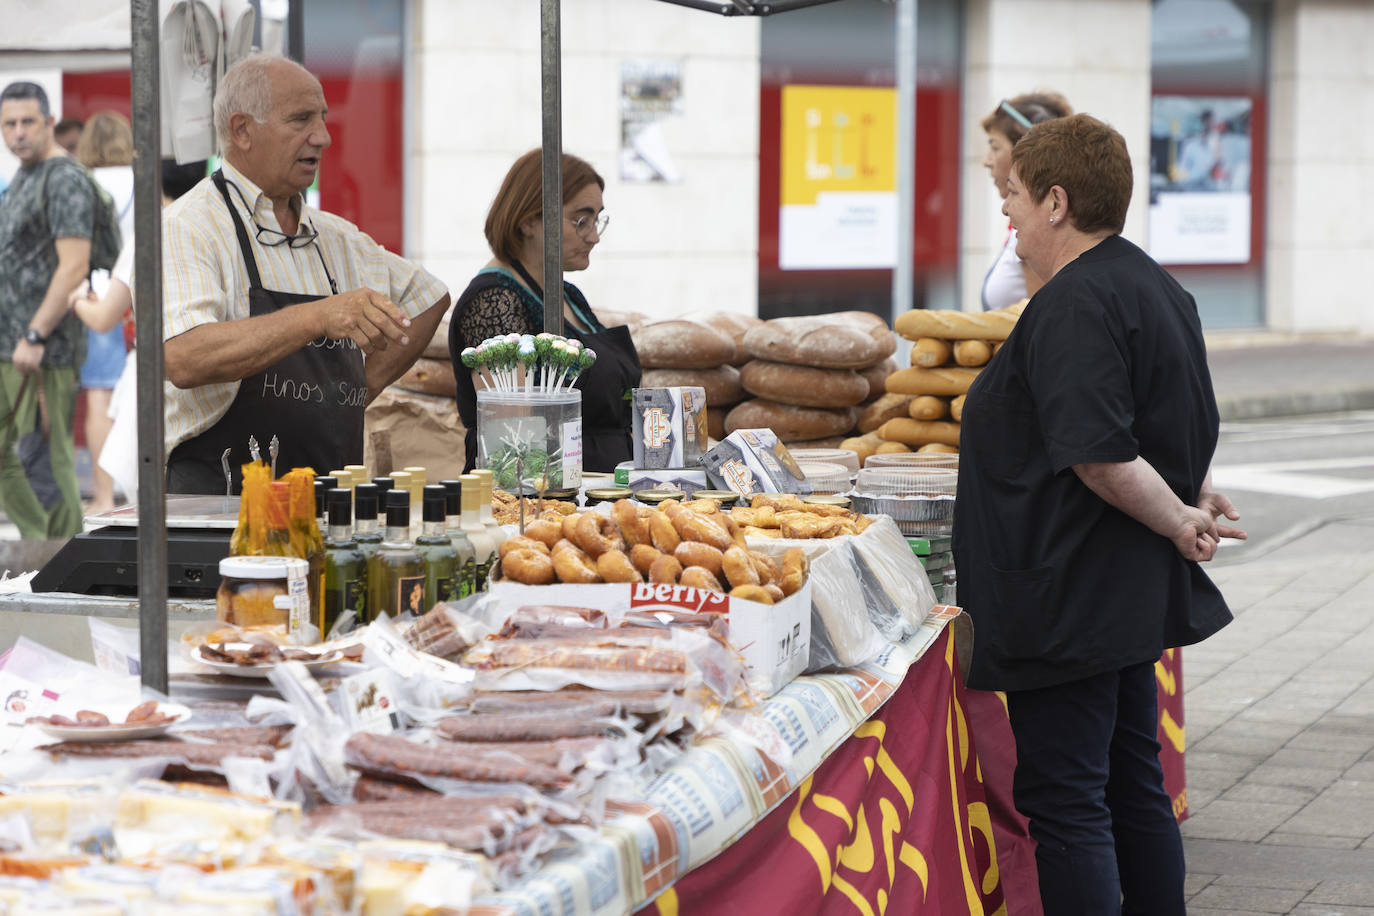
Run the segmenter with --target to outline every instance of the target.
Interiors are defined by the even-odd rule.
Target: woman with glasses
[[[541,149],[534,149],[520,157],[507,173],[486,217],[485,236],[494,255],[459,297],[450,322],[449,346],[458,386],[457,405],[467,431],[465,471],[473,468],[477,457],[476,396],[473,374],[458,359],[463,349],[502,333],[537,334],[544,330],[543,226]],[[597,362],[577,379],[577,387],[582,390],[583,464],[585,470],[607,472],[632,456],[629,390],[639,385],[642,369],[626,325],[608,328],[595,315],[580,289],[560,278],[565,336],[576,338],[596,352]],[[568,154],[562,154],[562,271],[584,271],[590,264],[590,254],[606,230],[609,219],[603,208],[604,180],[587,161]]]
[[[980,124],[988,136],[988,149],[982,165],[988,169],[1001,198],[1007,197],[1007,179],[1011,164],[1012,149],[1034,124],[1071,115],[1074,110],[1063,96],[1052,92],[1033,92],[1002,101]],[[1009,227],[1003,248],[986,276],[982,289],[982,305],[985,310],[995,310],[1007,307],[1033,295],[1044,282],[1015,253],[1017,238],[1016,230]]]

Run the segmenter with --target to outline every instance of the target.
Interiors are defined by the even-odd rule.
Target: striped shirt
[[[257,241],[253,221],[266,228],[281,231],[270,198],[226,161],[221,166],[229,185],[229,197],[244,223],[265,289],[301,294],[330,296],[329,274],[341,293],[364,287],[388,296],[412,319],[437,303],[448,292],[439,280],[419,266],[389,252],[347,220],[301,204],[300,232],[311,226],[320,234],[314,244],[295,249],[288,245],[264,246]],[[232,219],[217,186],[208,177],[165,210],[163,229],[164,339],[170,339],[203,324],[249,318],[248,277]],[[235,381],[182,390],[165,381],[165,440],[168,455],[176,445],[212,427],[227,411],[241,384]]]

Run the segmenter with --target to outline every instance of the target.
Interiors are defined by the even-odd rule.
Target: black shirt
[[[962,414],[959,497],[956,504],[954,546],[961,603],[974,621],[975,636],[969,686],[987,689],[1032,689],[1071,681],[1157,658],[1164,648],[1195,643],[1217,631],[1232,618],[1222,597],[1197,563],[1184,560],[1171,542],[1112,507],[1086,487],[1071,468],[1079,463],[1128,462],[1143,456],[1185,504],[1195,505],[1217,443],[1219,420],[1194,299],[1165,271],[1132,243],[1113,235],[1063,268],[1031,300],[1005,344],[971,386]]]

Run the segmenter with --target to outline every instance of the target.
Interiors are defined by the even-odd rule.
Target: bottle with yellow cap
[[[496,554],[496,544],[491,534],[481,522],[479,505],[481,487],[479,478],[473,474],[460,475],[461,488],[462,528],[474,548],[476,565],[474,585],[474,591],[487,591],[487,579]]]
[[[495,521],[492,506],[493,484],[493,472],[488,469],[474,469],[472,473],[479,478],[480,486],[480,496],[479,517],[481,522],[494,539],[495,546],[499,549],[500,545],[508,536],[502,526]]]

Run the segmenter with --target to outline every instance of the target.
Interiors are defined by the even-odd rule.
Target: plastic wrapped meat
[[[660,690],[635,690],[615,691],[573,687],[568,687],[560,690],[500,691],[476,691],[468,700],[467,707],[471,712],[484,715],[495,714],[521,715],[526,714],[552,715],[573,713],[589,717],[604,717],[618,715],[652,716],[665,712],[672,704],[672,693]]]
[[[525,638],[539,638],[551,627],[567,628],[604,629],[607,625],[605,614],[600,610],[568,606],[540,605],[531,605],[518,608],[507,620],[498,635],[502,637]]]
[[[548,741],[561,738],[598,737],[607,734],[607,723],[589,717],[564,715],[472,715],[450,716],[440,720],[436,727],[439,734],[451,741],[479,743]]]
[[[369,775],[394,776],[431,776],[474,782],[522,783],[539,788],[562,788],[571,781],[568,776],[551,767],[533,763],[521,763],[508,754],[485,753],[445,744],[425,745],[398,736],[355,733],[345,744],[345,762],[354,769]]]

